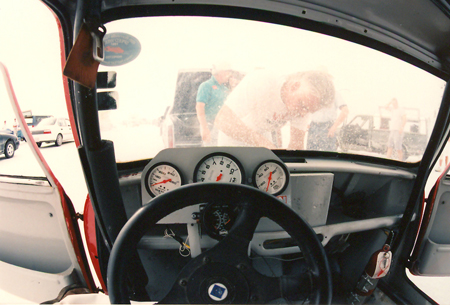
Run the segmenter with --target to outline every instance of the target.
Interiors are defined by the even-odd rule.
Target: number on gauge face
[[[196,167],[194,174],[194,182],[217,182],[234,183],[241,184],[244,179],[244,173],[242,167],[239,162],[235,158],[227,154],[222,153],[218,154],[212,154],[207,156],[200,161]]]
[[[146,188],[149,194],[153,197],[157,196],[179,187],[183,184],[181,176],[179,172],[176,167],[168,163],[158,163],[151,167],[146,176]]]
[[[254,173],[253,180],[256,187],[270,194],[277,195],[281,194],[286,188],[288,184],[289,174],[287,169],[281,162],[274,160],[270,160],[264,162],[257,167]]]

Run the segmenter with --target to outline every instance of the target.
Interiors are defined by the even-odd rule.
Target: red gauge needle
[[[162,184],[173,181],[170,179],[166,179],[168,180],[164,180],[160,182],[150,185],[153,186],[160,184]]]
[[[266,187],[266,192],[268,192],[268,191],[272,177],[272,172],[270,172],[268,180],[267,189]]]
[[[221,180],[221,179],[223,175],[222,173],[216,178],[216,182]]]

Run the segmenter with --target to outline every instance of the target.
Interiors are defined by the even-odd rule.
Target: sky
[[[22,0],[18,1],[0,0],[0,60],[8,69],[14,88],[17,97],[22,110],[32,110],[34,114],[66,115],[67,111],[64,102],[64,94],[62,85],[61,68],[59,50],[59,42],[56,22],[51,12],[38,0]],[[0,85],[0,123],[7,119],[9,124],[13,117],[11,109],[5,100],[5,91],[2,77]]]

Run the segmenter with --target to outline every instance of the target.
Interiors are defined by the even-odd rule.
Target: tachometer
[[[288,184],[289,178],[289,173],[285,165],[280,162],[276,160],[270,160],[264,162],[257,167],[254,173],[253,178],[254,185],[258,188],[270,194],[277,195],[281,194],[286,188]]]
[[[216,182],[237,183],[239,184],[243,182],[244,178],[244,172],[238,160],[230,155],[222,153],[216,153],[207,156],[200,161],[196,167],[194,174],[194,182]]]
[[[183,184],[181,176],[177,168],[169,163],[158,163],[151,167],[146,176],[146,188],[149,194],[153,197],[157,196],[179,187]]]

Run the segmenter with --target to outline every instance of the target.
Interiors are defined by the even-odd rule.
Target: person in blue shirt
[[[226,86],[232,73],[230,64],[223,62],[214,65],[212,69],[212,75],[210,79],[202,83],[199,87],[196,100],[196,109],[197,115],[200,125],[202,138],[204,146],[213,146],[217,145],[218,132],[214,127],[215,118],[222,106],[230,91],[230,89]]]

